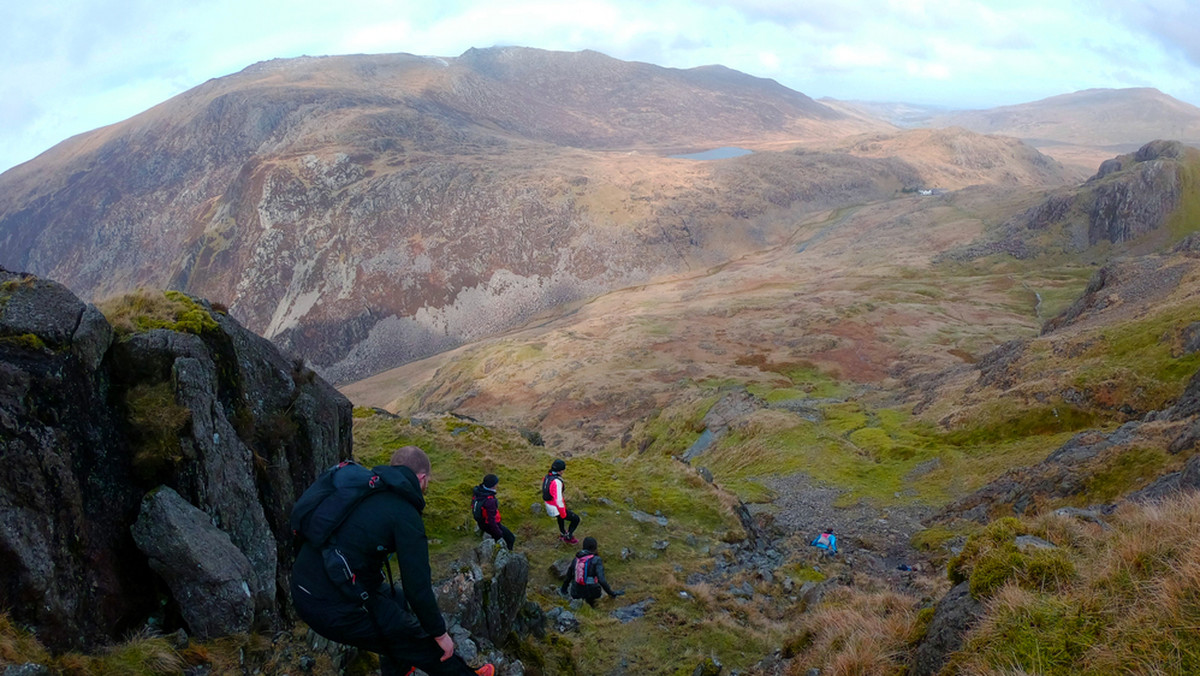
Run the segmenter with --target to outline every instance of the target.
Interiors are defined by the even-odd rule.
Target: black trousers
[[[375,594],[364,607],[335,596],[331,598],[319,580],[313,581],[294,574],[292,585],[293,602],[299,616],[316,632],[327,639],[380,654],[381,676],[403,676],[414,666],[433,676],[474,676],[476,672],[457,654],[444,662],[440,660],[442,651],[432,636],[422,629],[416,617],[407,607],[400,592],[393,598],[386,594]]]
[[[512,551],[515,541],[515,535],[506,527],[502,524],[495,524],[490,527],[485,527],[480,523],[480,528],[482,532],[487,534],[497,541],[503,541],[508,550]]]
[[[567,509],[566,512],[566,517],[556,517],[560,533],[566,535],[573,535],[580,522],[581,518],[571,510]],[[570,523],[569,529],[566,528],[566,522]]]

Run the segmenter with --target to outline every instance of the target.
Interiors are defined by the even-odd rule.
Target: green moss
[[[916,532],[910,537],[910,544],[915,550],[928,552],[940,551],[945,543],[963,534],[953,529],[943,526],[935,526]]]
[[[1015,518],[1008,517],[995,521],[969,538],[961,553],[951,560],[948,567],[948,576],[953,584],[968,580],[971,595],[980,600],[988,598],[1010,581],[1028,589],[1043,591],[1056,589],[1075,577],[1076,570],[1067,550],[1060,548],[1051,549],[1033,548],[1021,551],[1015,543],[1016,536],[1028,534],[1028,528]]]
[[[1102,460],[1101,464],[1090,472],[1086,479],[1084,492],[1076,499],[1079,504],[1096,504],[1110,502],[1130,491],[1141,487],[1151,480],[1165,473],[1164,468],[1174,459],[1163,448],[1135,447],[1108,455]]]
[[[0,343],[20,349],[32,351],[43,351],[48,349],[46,344],[37,334],[28,333],[8,336],[0,336]]]
[[[352,410],[352,417],[356,419],[363,419],[372,417],[376,415],[376,412],[374,408],[363,406],[355,406]]]
[[[1098,416],[1093,412],[1065,404],[1022,409],[1014,409],[1010,401],[1000,401],[980,415],[978,424],[946,433],[946,441],[957,446],[974,446],[1009,441],[1016,438],[1041,435],[1049,435],[1073,432],[1096,425]]]

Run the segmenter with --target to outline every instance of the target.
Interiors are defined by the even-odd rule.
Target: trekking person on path
[[[515,540],[515,536],[508,528],[501,524],[501,518],[496,495],[497,491],[496,487],[499,480],[495,474],[487,474],[483,479],[481,484],[474,487],[472,498],[472,513],[475,520],[482,532],[489,535],[498,542],[503,541],[508,549],[512,551]]]
[[[350,469],[369,477],[370,492],[364,497],[353,496],[324,475],[297,502],[296,514],[311,493],[318,495],[316,505],[346,505],[345,514],[335,514],[333,535],[319,545],[306,539],[300,548],[292,572],[291,593],[297,613],[314,631],[330,640],[380,654],[381,676],[402,676],[415,667],[432,676],[494,676],[494,666],[487,664],[475,671],[455,652],[455,644],[448,633],[432,587],[427,538],[421,514],[426,504],[423,496],[431,477],[431,464],[425,452],[412,445],[397,449],[388,464],[368,470],[352,463],[343,463],[329,472],[347,472],[343,477],[355,476]],[[403,590],[398,595],[394,586],[384,581],[382,570],[390,553],[395,553]],[[313,492],[319,485],[331,487],[323,496]]]
[[[597,554],[598,543],[594,537],[588,536],[583,539],[583,549],[577,552],[568,570],[559,593],[569,594],[571,598],[585,600],[592,608],[596,607],[596,600],[600,598],[603,592],[614,598],[623,594],[622,590],[612,591],[606,580],[602,560]]]
[[[580,522],[580,517],[566,508],[564,500],[564,482],[561,475],[566,466],[564,461],[560,459],[555,459],[543,480],[542,489],[542,496],[548,516],[556,517],[561,540],[570,544],[575,544],[579,541],[574,537],[574,533]]]
[[[810,544],[819,549],[825,550],[825,556],[835,556],[837,553],[837,538],[832,528],[826,528],[825,531],[818,535]]]

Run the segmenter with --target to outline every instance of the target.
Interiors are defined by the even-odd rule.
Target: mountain
[[[1000,134],[1021,139],[1061,161],[1081,168],[1087,176],[1103,160],[1117,153],[1129,152],[1154,139],[1172,139],[1195,145],[1200,144],[1200,108],[1180,101],[1152,88],[1131,88],[1127,89],[1092,89],[1052,97],[1030,103],[979,110],[949,112],[931,116],[924,124],[934,127],[956,126],[986,134]]]
[[[701,269],[790,236],[796,215],[887,198],[904,189],[1030,179],[1037,185],[1060,185],[1064,180],[1032,153],[1018,159],[1007,146],[989,170],[990,142],[977,144],[974,170],[956,177],[937,172],[938,160],[918,168],[897,157],[838,149],[836,140],[891,127],[846,115],[776,83],[715,66],[682,70],[619,61],[594,52],[561,53],[519,48],[472,50],[452,59],[399,55],[304,58],[266,62],[197,87],[126,121],[73,138],[0,176],[0,264],[58,279],[86,299],[97,300],[141,287],[175,288],[222,303],[246,326],[307,359],[329,379],[343,383],[507,329],[551,307],[664,275]],[[713,162],[673,159],[670,155],[727,146],[758,150],[753,155]],[[1017,161],[1033,162],[1034,168],[1013,170]]]

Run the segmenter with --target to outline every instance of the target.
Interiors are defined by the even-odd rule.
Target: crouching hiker
[[[472,498],[472,514],[481,531],[489,535],[498,542],[503,541],[508,549],[512,551],[515,540],[514,534],[506,527],[501,524],[501,518],[496,495],[499,478],[494,474],[487,474],[483,479],[481,484],[474,487]]]
[[[835,556],[837,553],[837,538],[832,528],[827,528],[813,540],[810,544],[815,547],[824,551],[825,556]]]
[[[584,600],[592,607],[596,607],[596,600],[600,598],[603,592],[614,598],[623,594],[622,590],[612,591],[606,580],[602,560],[597,554],[597,540],[589,535],[583,539],[582,550],[577,553],[568,570],[560,591],[564,595],[569,594],[571,598]]]
[[[292,572],[291,593],[297,613],[314,631],[328,639],[380,654],[381,676],[402,676],[417,668],[432,676],[492,676],[495,668],[488,663],[476,671],[454,653],[455,645],[447,630],[432,587],[427,540],[422,517],[425,501],[423,496],[431,476],[431,465],[425,452],[413,445],[397,449],[388,465],[368,469],[347,461],[323,473],[296,503],[290,524],[301,543]],[[394,552],[404,592],[398,594],[391,582],[385,582],[382,570]]]
[[[565,462],[561,459],[555,459],[543,480],[542,489],[542,497],[548,515],[557,519],[560,540],[573,545],[579,541],[573,536],[581,520],[577,514],[567,509],[565,505],[563,472],[566,466]]]

